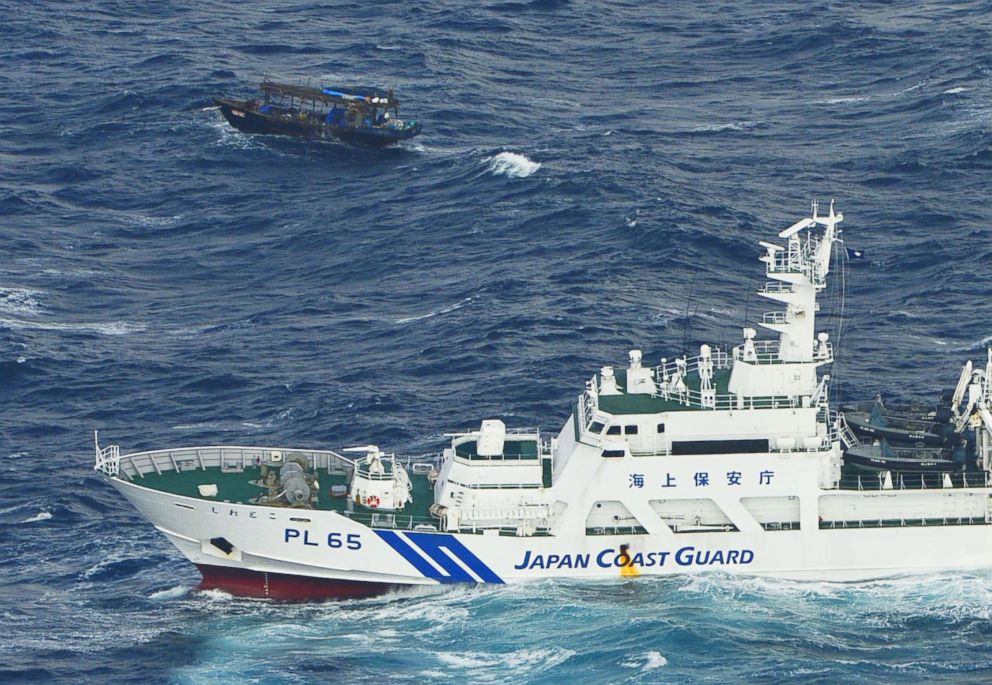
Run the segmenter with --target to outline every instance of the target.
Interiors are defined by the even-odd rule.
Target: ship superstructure
[[[971,468],[907,479],[895,472],[851,476],[843,467],[843,448],[858,442],[828,404],[829,375],[822,372],[834,360],[830,337],[816,328],[817,296],[826,286],[843,216],[831,207],[823,217],[814,202],[812,214],[779,233],[779,243],[761,242],[767,281],[757,294],[779,306],[761,317],[760,326],[777,334],[777,339],[759,340],[755,328],[743,328],[741,344],[728,351],[702,344],[696,357],[662,358],[657,365],[647,364],[641,350],[631,350],[625,367],[603,366],[586,384],[562,430],[549,438],[537,430],[510,430],[500,420],[484,420],[478,430],[453,435],[439,460],[403,460],[370,445],[338,452],[250,446],[210,446],[121,454],[117,447],[97,448],[97,469],[201,570],[205,586],[270,597],[307,597],[367,594],[398,586],[462,582],[508,583],[548,577],[625,577],[720,570],[798,578],[858,580],[920,569],[992,567],[992,519],[988,481],[992,355],[985,371],[964,373],[956,397],[957,430],[973,432],[978,458]]]

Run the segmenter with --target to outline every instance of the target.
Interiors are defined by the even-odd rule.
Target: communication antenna
[[[687,354],[687,345],[690,328],[690,306],[692,303],[692,298],[695,278],[697,272],[694,272],[689,286],[683,329],[683,355]]]
[[[746,302],[743,324],[742,328],[747,327],[749,312],[749,304],[753,290],[753,286],[749,287]],[[751,281],[752,284],[755,281]]]

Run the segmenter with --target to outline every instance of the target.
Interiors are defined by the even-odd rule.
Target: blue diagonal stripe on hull
[[[471,576],[450,557],[449,553],[470,569],[484,582],[493,583],[503,583],[502,579],[475,555],[451,535],[423,533],[407,533],[407,538],[446,572],[440,572],[423,558],[407,541],[393,531],[375,530],[376,534],[402,556],[423,575],[443,583],[479,582]]]
[[[502,579],[475,555],[452,535],[442,535],[412,532],[407,534],[408,539],[415,543],[433,559],[447,569],[447,564],[464,574],[463,570],[452,562],[441,548],[445,548],[482,580],[489,583],[503,583]],[[442,559],[448,563],[443,564]]]

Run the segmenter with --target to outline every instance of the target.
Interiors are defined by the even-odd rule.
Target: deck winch
[[[287,463],[281,468],[280,477],[280,482],[283,488],[283,497],[292,505],[306,505],[310,499],[311,489],[305,478],[305,472],[298,462],[292,461]]]

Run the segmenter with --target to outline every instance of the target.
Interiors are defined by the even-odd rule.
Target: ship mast
[[[824,332],[815,335],[816,296],[825,287],[830,268],[833,245],[839,234],[837,227],[844,215],[835,212],[831,201],[828,217],[819,216],[818,205],[814,200],[811,216],[797,222],[779,233],[779,237],[787,242],[783,245],[760,241],[767,253],[759,258],[766,266],[766,275],[770,280],[757,292],[759,296],[785,304],[785,311],[764,312],[759,323],[762,327],[779,333],[779,341],[755,341],[756,330],[744,328],[744,344],[735,348],[733,369],[729,387],[730,391],[743,397],[766,396],[812,396],[817,389],[816,367],[832,362],[833,356],[828,334]]]

